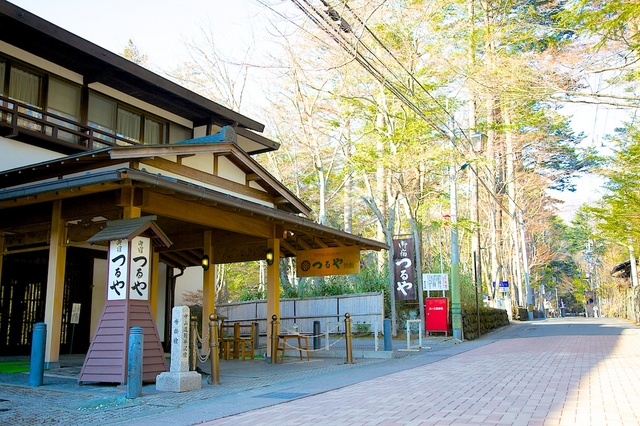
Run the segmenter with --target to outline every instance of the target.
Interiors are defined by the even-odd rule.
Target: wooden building
[[[164,301],[173,269],[199,266],[205,256],[213,266],[203,272],[204,314],[213,312],[215,264],[264,259],[268,251],[278,258],[294,256],[300,250],[333,247],[357,247],[361,250],[384,250],[387,245],[327,227],[307,219],[310,208],[256,162],[253,155],[278,149],[279,145],[261,135],[265,126],[186,89],[7,2],[0,2],[0,354],[29,354],[32,325],[43,320],[47,325],[46,364],[57,365],[61,353],[85,353],[105,302],[106,280],[106,244],[92,244],[87,241],[103,229],[108,221],[151,216],[173,244],[168,247],[156,247],[152,252],[150,304],[157,323],[163,325],[167,310]],[[268,266],[268,317],[279,312],[279,261]],[[80,308],[79,321],[71,322],[74,305]]]

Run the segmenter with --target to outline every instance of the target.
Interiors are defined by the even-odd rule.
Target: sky
[[[245,52],[252,45],[254,55],[267,55],[271,48],[269,42],[274,39],[272,23],[277,16],[263,5],[261,0],[182,0],[178,2],[166,0],[106,0],[98,1],[76,0],[9,0],[13,3],[71,32],[119,55],[131,38],[142,54],[147,55],[151,69],[161,74],[170,70],[187,59],[185,44],[197,38],[202,29],[210,30],[224,52]],[[583,143],[601,147],[605,135],[621,124],[627,115],[622,111],[603,107],[570,107],[565,108],[565,113],[573,116],[572,125],[577,132],[583,132],[588,136]],[[561,218],[570,219],[576,208],[582,204],[595,202],[603,194],[600,189],[601,181],[594,177],[586,177],[578,180],[578,191],[571,194],[553,194],[566,201],[559,207]],[[258,102],[262,95],[254,87],[246,102]],[[280,3],[285,11],[288,2],[284,0]],[[251,117],[261,121],[260,117]]]
[[[141,51],[149,56],[151,62],[165,67],[178,62],[184,49],[184,43],[192,38],[202,28],[212,28],[223,43],[227,42],[241,46],[251,40],[252,35],[264,31],[266,9],[254,0],[180,0],[179,2],[166,0],[105,0],[99,1],[73,0],[10,0],[10,2],[39,16],[114,53],[121,53],[131,38]]]

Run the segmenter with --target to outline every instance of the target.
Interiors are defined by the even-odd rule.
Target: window
[[[89,97],[88,114],[88,125],[91,127],[110,134],[114,134],[116,126],[116,114],[117,106],[116,102],[112,100],[94,93],[91,93]],[[109,137],[102,133],[98,133],[94,136],[109,142],[114,142],[114,138]]]
[[[42,78],[41,76],[26,70],[12,66],[10,67],[8,97],[19,102],[27,105],[27,107],[23,106],[18,106],[17,110],[20,115],[17,120],[18,126],[40,132],[43,126],[37,120],[42,119],[42,114],[39,110],[42,108],[41,99],[41,94]],[[35,121],[27,117],[34,117]]]
[[[165,124],[149,118],[145,118],[144,139],[144,143],[148,145],[152,145],[165,143],[165,130],[166,126]]]
[[[132,112],[118,106],[117,117],[117,132],[118,136],[136,142],[141,141],[141,124],[142,118],[139,114]]]
[[[95,93],[90,93],[89,100],[89,126],[105,133],[98,133],[95,137],[108,141],[127,145],[127,141],[148,144],[161,144],[166,143],[166,136],[168,124],[154,117],[149,117],[141,111],[137,111],[127,105],[123,105],[114,100]],[[108,134],[117,136],[117,138],[108,136]]]
[[[73,143],[79,143],[79,136],[63,129],[79,130],[78,126],[69,122],[79,123],[80,119],[80,110],[81,86],[51,76],[49,79],[47,103],[47,111],[58,117],[48,115],[46,120],[58,126],[57,138]],[[53,136],[53,127],[48,129],[49,136]]]
[[[41,77],[28,71],[13,67],[11,70],[9,84],[9,97],[13,99],[37,108],[41,108],[40,94],[41,88]]]

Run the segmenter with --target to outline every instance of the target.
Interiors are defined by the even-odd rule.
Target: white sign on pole
[[[151,254],[150,245],[150,238],[138,236],[132,239],[131,244],[131,266],[129,298],[137,300],[149,300],[150,269],[150,258]]]
[[[107,300],[123,300],[127,298],[128,280],[128,240],[124,239],[110,241],[107,290]]]
[[[73,303],[72,306],[71,320],[70,323],[73,324],[78,324],[80,319],[81,304],[79,303]]]
[[[449,290],[448,274],[423,274],[423,291],[433,291],[440,290],[444,291]]]

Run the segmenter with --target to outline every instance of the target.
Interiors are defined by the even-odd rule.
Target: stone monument
[[[180,392],[192,390],[201,389],[202,383],[202,379],[200,374],[194,371],[189,371],[189,339],[190,309],[186,306],[175,306],[172,311],[171,357],[170,366],[170,371],[159,374],[156,379],[156,389],[159,391],[165,391]]]

